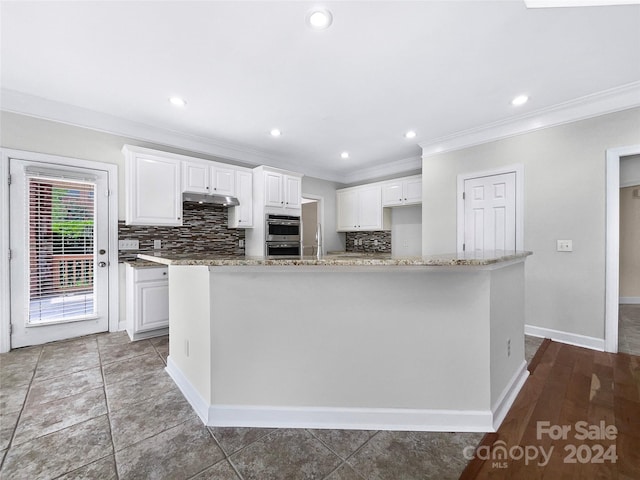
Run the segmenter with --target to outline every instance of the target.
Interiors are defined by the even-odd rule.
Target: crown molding
[[[384,164],[364,168],[345,174],[342,178],[341,183],[349,185],[372,180],[378,180],[384,177],[391,177],[395,175],[405,175],[410,171],[422,169],[422,158],[418,155],[403,159],[389,162]]]
[[[427,141],[419,144],[423,151],[423,158],[446,152],[458,150],[525,133],[620,111],[640,106],[640,81],[581,97],[546,108],[537,110],[514,118],[485,125]]]
[[[523,0],[527,8],[546,8],[569,7],[580,7],[603,6],[635,5],[640,4],[640,0]]]
[[[263,151],[206,137],[197,136],[144,124],[95,111],[7,89],[0,89],[0,109],[5,111],[115,135],[150,143],[155,145],[182,149],[198,154],[208,155],[253,166],[268,165],[291,171],[300,171],[300,165],[290,160],[275,157]],[[306,175],[337,182],[343,181],[339,175],[321,168],[306,168],[301,172]]]

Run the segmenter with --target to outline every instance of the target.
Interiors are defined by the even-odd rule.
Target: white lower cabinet
[[[126,329],[131,340],[139,340],[168,334],[169,320],[168,267],[136,267],[126,264]]]

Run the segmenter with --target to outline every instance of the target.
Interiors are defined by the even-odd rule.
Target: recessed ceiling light
[[[183,99],[179,97],[170,97],[169,100],[170,103],[176,106],[178,106],[182,107],[186,105],[186,101]]]
[[[348,159],[349,157],[349,153],[345,151],[341,153],[341,158],[344,159]]]
[[[330,11],[323,9],[318,9],[310,11],[306,18],[307,23],[311,28],[319,30],[328,28],[332,22],[332,15]]]
[[[404,136],[408,139],[415,138],[416,136],[416,132],[412,130],[406,132]]]
[[[278,137],[281,136],[281,131],[278,129],[273,129],[270,131],[270,135],[274,137]]]
[[[524,104],[528,101],[529,97],[526,95],[520,95],[516,97],[511,101],[512,105],[517,106],[523,105]]]

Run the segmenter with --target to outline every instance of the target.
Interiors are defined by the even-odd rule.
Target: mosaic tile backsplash
[[[392,252],[391,239],[391,231],[369,231],[367,232],[346,232],[346,251],[351,252],[371,252],[390,253]],[[362,245],[353,245],[356,240],[360,243],[360,239],[362,241]],[[375,243],[377,239],[377,246]]]
[[[139,250],[119,250],[119,261],[134,260],[138,253],[147,253],[153,251],[154,240],[161,240],[161,251],[181,253],[198,253],[209,252],[223,255],[244,256],[244,247],[239,247],[239,241],[245,239],[245,233],[243,229],[231,229],[227,227],[228,221],[228,209],[220,206],[202,205],[195,203],[183,203],[183,226],[177,227],[155,226],[139,226],[125,225],[125,221],[119,221],[118,235],[120,240],[139,240]]]

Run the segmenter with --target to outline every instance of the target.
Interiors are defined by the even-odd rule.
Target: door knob
[[[106,267],[107,265],[107,263],[105,262],[99,262],[98,265],[100,267]]]

